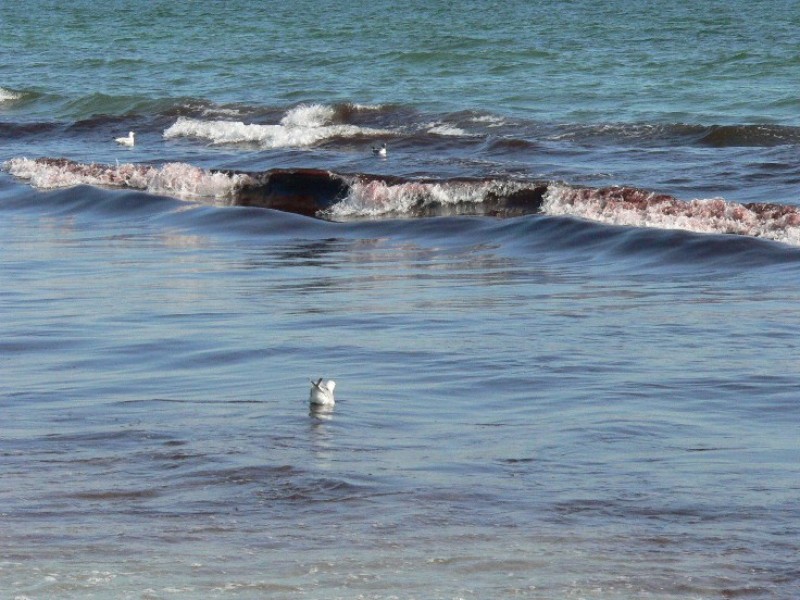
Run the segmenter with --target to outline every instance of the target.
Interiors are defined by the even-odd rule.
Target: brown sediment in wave
[[[797,245],[800,241],[800,211],[798,207],[773,203],[739,203],[727,201],[721,198],[681,200],[669,195],[655,193],[631,187],[579,188],[562,185],[552,185],[548,190],[542,209],[546,214],[575,216],[598,222],[620,225],[666,229],[679,229],[701,233],[733,234],[769,239]]]
[[[237,188],[233,201],[235,205],[267,208],[311,216],[315,216],[319,211],[327,208],[347,195],[349,187],[344,178],[338,175],[324,170],[302,168],[304,169],[275,169],[261,172],[215,171],[232,177],[241,176],[245,177]]]
[[[68,159],[42,158],[33,160],[18,158],[4,163],[4,169],[38,187],[49,188],[88,185],[133,189],[195,200],[208,199],[215,203],[266,208],[332,220],[375,218],[472,215],[510,217],[542,213],[555,216],[566,215],[609,224],[711,233],[725,233],[763,238],[800,245],[800,209],[794,206],[771,203],[736,203],[717,198],[684,201],[669,195],[626,186],[595,188],[508,178],[408,178],[388,175],[344,174],[311,168],[277,169],[255,172],[228,170],[207,170],[181,163],[167,163],[163,165],[79,163]]]
[[[548,184],[532,182],[507,182],[489,178],[418,179],[365,174],[341,174],[315,169],[275,169],[262,172],[222,171],[230,176],[242,175],[246,177],[236,191],[234,204],[276,209],[313,216],[336,218],[388,215],[431,216],[462,214],[508,216],[537,213],[541,207]]]

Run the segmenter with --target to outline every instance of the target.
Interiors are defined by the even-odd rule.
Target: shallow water
[[[0,587],[9,598],[747,598],[794,598],[800,589],[800,453],[796,331],[800,322],[800,235],[797,100],[794,96],[798,16],[791,6],[749,2],[636,9],[633,3],[509,3],[487,10],[482,3],[351,7],[322,11],[317,1],[267,9],[245,1],[201,8],[157,3],[142,6],[30,3],[26,11],[0,2],[0,50],[17,60],[0,62],[0,507]],[[309,379],[335,378],[337,404],[330,414],[308,413]],[[253,198],[283,202],[281,210],[240,206]],[[117,148],[112,139],[136,130],[135,148]],[[371,146],[389,144],[386,160],[372,155]]]
[[[786,597],[797,581],[797,448],[793,323],[797,323],[798,270],[796,253],[748,240],[737,262],[720,260],[737,249],[702,256],[703,236],[681,234],[668,251],[695,255],[692,261],[627,250],[641,233],[620,229],[583,252],[563,249],[595,227],[543,217],[501,221],[450,219],[342,225],[254,209],[193,208],[162,199],[131,215],[134,194],[88,190],[50,193],[39,206],[4,209],[4,321],[3,570],[6,588],[30,597],[309,596],[479,597],[518,594],[529,597]],[[321,374],[337,378],[337,407],[325,420],[307,414],[307,379]],[[541,238],[561,238],[550,250]]]

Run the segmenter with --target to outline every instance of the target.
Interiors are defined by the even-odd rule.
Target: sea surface
[[[800,10],[794,2],[483,1],[333,2],[61,2],[0,0],[0,593],[2,599],[590,599],[797,599],[800,595]],[[336,380],[336,405],[327,412],[309,409],[310,380]],[[133,147],[114,140],[135,132]]]

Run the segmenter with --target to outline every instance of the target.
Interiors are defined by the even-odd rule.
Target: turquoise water
[[[593,2],[434,2],[326,4],[307,0],[289,4],[240,1],[204,5],[164,2],[145,3],[109,2],[100,11],[94,3],[28,3],[24,11],[14,2],[2,2],[0,51],[7,58],[0,67],[2,86],[58,97],[58,113],[74,117],[103,112],[123,113],[141,103],[166,98],[202,98],[218,102],[242,102],[278,106],[304,101],[322,102],[400,103],[438,111],[481,109],[551,121],[606,122],[769,123],[796,124],[800,62],[794,42],[800,31],[800,16],[792,2],[675,2],[668,5],[615,0],[598,5]]]
[[[0,589],[8,598],[278,598],[789,599],[800,591],[800,454],[797,356],[800,325],[800,95],[800,11],[791,2],[534,2],[281,3],[0,2]],[[336,379],[336,406],[327,414],[309,411],[310,379]],[[131,130],[137,135],[133,148],[114,143]]]

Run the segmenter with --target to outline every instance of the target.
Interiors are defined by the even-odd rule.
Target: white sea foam
[[[492,115],[485,115],[481,116],[472,117],[469,121],[476,123],[484,124],[489,127],[498,127],[506,124],[506,120],[501,117],[496,116]]]
[[[218,116],[235,117],[241,115],[241,110],[236,108],[210,107],[202,109],[202,114],[205,116]]]
[[[379,111],[384,109],[384,106],[379,104],[367,104],[353,103],[349,105],[354,109],[358,111]]]
[[[432,123],[427,126],[428,133],[443,136],[461,137],[470,135],[463,129],[454,125],[446,123]]]
[[[280,123],[284,127],[312,128],[329,126],[333,122],[335,115],[335,111],[333,107],[327,105],[315,104],[306,105],[302,104],[286,112]]]
[[[313,104],[298,106],[287,112],[278,124],[248,124],[240,121],[220,120],[209,121],[180,116],[174,124],[164,131],[164,138],[191,137],[209,140],[212,144],[256,144],[264,148],[307,147],[334,137],[353,137],[361,135],[383,135],[391,132],[335,122],[336,112],[334,108],[326,105]]]
[[[163,194],[184,199],[208,199],[227,201],[233,198],[238,188],[251,179],[245,174],[212,173],[184,163],[167,163],[159,167],[126,163],[114,165],[106,165],[90,163],[79,163],[63,160],[33,160],[25,158],[13,158],[3,164],[3,169],[15,176],[28,181],[37,188],[48,189],[86,185],[135,189],[157,194]]]
[[[411,214],[413,210],[430,206],[450,206],[460,204],[479,204],[491,197],[500,197],[509,195],[522,188],[524,184],[496,181],[476,181],[420,182],[410,181],[394,184],[379,180],[364,180],[355,178],[349,182],[350,187],[348,195],[325,212],[332,217],[373,217],[392,214]]]
[[[768,239],[794,245],[800,245],[800,211],[793,207],[757,204],[748,206],[718,198],[683,201],[667,196],[622,188],[608,188],[603,190],[574,188],[560,185],[550,185],[544,197],[542,211],[551,215],[566,215],[575,216],[598,222],[618,225],[667,229],[677,229],[701,233],[734,234]]]
[[[0,102],[12,101],[20,98],[22,94],[0,87]]]

